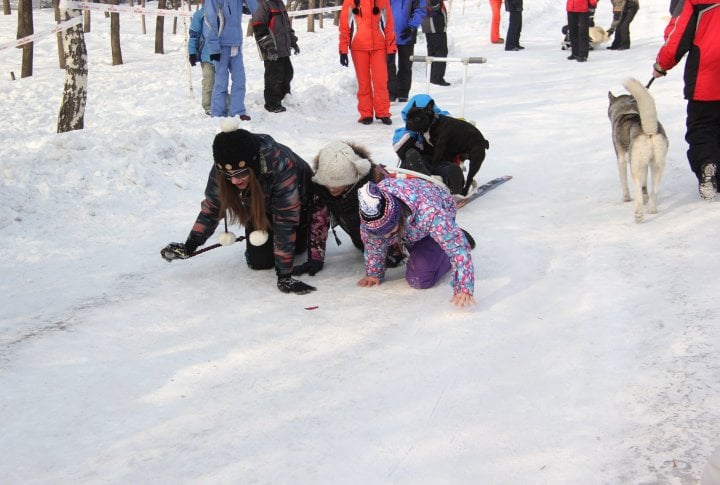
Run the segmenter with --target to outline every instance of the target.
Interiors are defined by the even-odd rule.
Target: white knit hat
[[[320,151],[316,159],[317,166],[315,175],[312,180],[318,184],[327,187],[338,187],[356,184],[358,180],[367,175],[371,168],[371,161],[358,155],[363,154],[363,150],[358,149],[345,142],[337,141],[329,144]]]

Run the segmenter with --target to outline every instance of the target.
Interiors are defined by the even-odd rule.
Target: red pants
[[[491,42],[496,42],[500,37],[499,33],[500,23],[501,8],[502,0],[489,0],[491,7],[492,11],[492,15],[490,37]]]
[[[387,66],[387,52],[383,49],[371,51],[361,51],[351,50],[352,57],[358,83],[357,97],[358,101],[358,109],[361,118],[373,117],[373,114],[378,118],[391,116],[389,96],[387,86],[388,79]]]

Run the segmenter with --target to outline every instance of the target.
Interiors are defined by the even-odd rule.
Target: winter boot
[[[476,247],[476,243],[474,239],[466,230],[462,229],[461,230],[465,236],[470,246],[471,250],[475,248]]]
[[[717,174],[717,164],[714,162],[708,162],[703,164],[701,170],[701,175],[699,181],[699,192],[702,199],[710,201],[716,198],[718,188],[716,176]]]

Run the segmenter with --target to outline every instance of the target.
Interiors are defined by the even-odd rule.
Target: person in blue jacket
[[[194,67],[199,60],[201,62],[202,76],[202,106],[206,114],[211,114],[211,99],[215,78],[215,69],[214,65],[210,59],[210,55],[207,43],[203,31],[203,25],[205,13],[205,9],[202,5],[193,15],[189,29],[188,51],[190,64]]]
[[[417,31],[420,27],[426,14],[426,0],[391,0],[391,5],[397,49],[397,66],[395,56],[391,54],[387,55],[388,74],[388,88],[390,100],[404,102],[408,100],[412,82],[412,62],[410,58],[414,53],[414,46],[416,42]]]
[[[205,0],[205,35],[211,59],[215,65],[215,82],[211,102],[211,115],[215,117],[238,116],[246,122],[251,118],[247,113],[244,100],[246,90],[245,85],[246,81],[242,53],[242,45],[244,34],[242,26],[242,13],[252,14],[257,7],[257,0]],[[229,90],[229,106],[226,103]],[[232,77],[232,88],[228,88]]]

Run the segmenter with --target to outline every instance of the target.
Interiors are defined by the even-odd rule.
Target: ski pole
[[[649,81],[646,86],[646,90],[647,88],[648,90],[653,83],[655,78],[653,75]]]
[[[213,249],[223,246],[224,245],[220,243],[216,243],[216,244],[211,245],[201,249],[195,251],[189,255],[189,257],[193,257]],[[245,236],[240,236],[235,239],[235,242],[239,242],[245,239]]]

